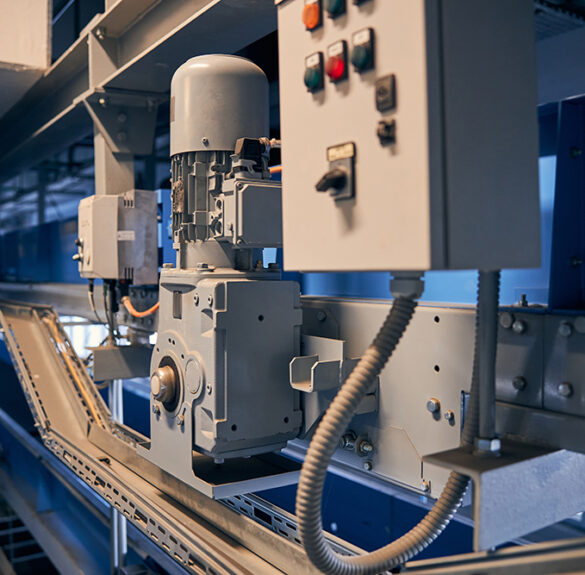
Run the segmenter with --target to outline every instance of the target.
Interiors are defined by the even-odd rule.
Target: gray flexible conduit
[[[345,557],[336,554],[329,546],[323,534],[321,511],[323,488],[328,465],[360,402],[389,359],[411,320],[417,303],[413,299],[400,297],[395,301],[380,331],[335,397],[314,434],[303,464],[296,496],[296,510],[301,538],[308,556],[315,566],[324,573],[334,575],[374,575],[394,568],[404,563],[423,550],[441,534],[460,506],[469,482],[468,477],[456,472],[452,472],[438,500],[422,521],[407,533],[395,541],[373,552],[361,556]],[[482,289],[482,275],[480,273],[475,330],[475,345],[470,399],[461,439],[463,445],[473,444],[478,428],[478,415],[477,384],[479,368],[478,339],[479,311],[499,296],[493,289],[499,290],[499,274],[497,285],[489,282],[488,289]]]

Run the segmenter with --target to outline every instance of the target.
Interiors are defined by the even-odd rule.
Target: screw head
[[[433,414],[437,413],[440,409],[441,408],[439,399],[434,398],[430,398],[427,402],[426,407],[429,412]]]
[[[205,270],[209,269],[209,264],[205,262],[199,262],[198,264],[197,262],[196,269],[199,270]]]
[[[157,415],[157,416],[161,414],[160,406],[156,404],[155,403],[152,407],[152,410],[153,414]]]
[[[177,427],[181,427],[184,425],[184,421],[185,419],[183,414],[181,414],[177,417],[176,421]]]
[[[527,383],[525,378],[520,376],[514,378],[512,384],[515,390],[520,391],[521,391],[526,388]]]
[[[563,337],[569,337],[573,334],[573,329],[572,325],[568,322],[563,322],[559,325],[558,330],[558,334]]]
[[[366,471],[370,471],[373,469],[373,465],[371,461],[367,460],[369,461],[364,461],[363,465],[363,469]]]
[[[213,305],[213,296],[211,295],[209,295],[207,301],[209,306],[212,307]]]
[[[202,137],[201,141],[203,145],[207,146],[209,145],[209,141],[207,137]]]
[[[423,491],[423,493],[427,493],[430,492],[430,482],[426,480],[423,479],[421,482],[420,487],[421,491]]]
[[[526,330],[527,327],[525,322],[521,320],[515,320],[512,325],[512,330],[517,334],[523,334]]]
[[[578,333],[583,334],[585,334],[585,317],[580,317],[576,318],[574,323],[575,329]]]
[[[514,322],[514,315],[508,312],[502,312],[499,317],[499,323],[502,328],[506,329],[510,329],[512,326]]]
[[[319,310],[316,315],[316,319],[320,322],[324,322],[327,318],[327,314],[323,310]]]
[[[197,306],[199,305],[199,301],[200,299],[198,294],[195,294],[194,297],[194,302],[195,306]]]
[[[573,387],[571,383],[567,382],[563,382],[558,385],[557,390],[558,394],[561,396],[566,398],[570,397],[573,393]]]
[[[451,424],[452,423],[455,421],[455,413],[451,410],[447,410],[444,414],[444,418],[447,422]]]

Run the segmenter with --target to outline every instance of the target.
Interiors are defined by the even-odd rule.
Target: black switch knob
[[[377,129],[377,135],[382,146],[391,145],[396,144],[396,120],[387,121],[381,120],[383,121],[379,121]]]
[[[347,182],[347,173],[343,170],[339,168],[334,168],[323,175],[316,185],[317,192],[325,192],[331,189],[331,195],[335,195],[345,187]]]

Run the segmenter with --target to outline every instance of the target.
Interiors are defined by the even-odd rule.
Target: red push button
[[[346,76],[346,67],[345,63],[343,59],[337,56],[331,56],[328,60],[326,64],[326,73],[330,79],[334,82],[336,82],[342,79]]]
[[[329,46],[327,52],[328,57],[325,68],[325,72],[332,82],[337,82],[347,78],[348,73],[347,56],[347,45],[345,41],[341,40]]]
[[[321,25],[321,9],[320,0],[316,1],[310,1],[306,3],[303,9],[302,16],[302,20],[307,30],[313,30]]]

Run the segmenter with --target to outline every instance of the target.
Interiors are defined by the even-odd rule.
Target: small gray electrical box
[[[368,0],[334,3],[321,0],[279,0],[278,5],[283,183],[283,237],[285,269],[309,271],[396,270],[539,267],[540,253],[537,104],[533,0]]]
[[[135,285],[157,284],[158,280],[157,196],[155,191],[133,190],[120,195],[93,195],[80,201],[78,213],[78,253],[76,257],[79,263],[79,272],[82,278],[130,280]]]

